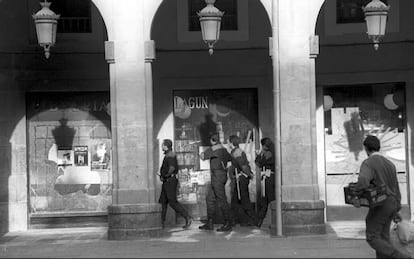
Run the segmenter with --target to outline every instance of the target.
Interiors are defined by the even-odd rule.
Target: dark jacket
[[[237,169],[240,173],[242,172],[247,176],[250,178],[252,177],[252,174],[247,157],[244,151],[237,147],[238,148],[234,148],[231,152],[232,158],[232,163],[233,167]]]
[[[255,162],[256,164],[260,169],[260,170],[266,169],[264,170],[269,169],[274,172],[275,170],[275,162],[274,157],[271,151],[267,150],[262,153],[256,156]]]
[[[178,172],[178,165],[176,156],[174,152],[173,151],[169,151],[169,152],[165,154],[160,171],[160,176],[165,179],[171,177],[169,176],[176,175]]]
[[[395,198],[400,206],[401,200],[401,195],[397,178],[396,168],[394,164],[386,158],[379,153],[373,153],[366,159],[362,163],[360,169],[358,180],[356,187],[359,190],[363,190],[369,187],[370,183],[377,186],[384,184],[386,185],[387,195],[395,197]]]
[[[226,170],[227,164],[230,160],[231,162],[231,157],[226,148],[221,144],[215,144],[204,151],[204,160],[210,159],[210,169],[213,170]]]

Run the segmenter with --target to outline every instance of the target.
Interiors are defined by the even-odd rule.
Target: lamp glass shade
[[[371,14],[366,16],[367,31],[368,35],[377,35],[384,36],[385,34],[386,25],[387,21],[387,14],[383,12],[379,12],[375,14],[373,13]]]
[[[204,18],[200,18],[200,22],[202,33],[203,40],[206,42],[215,42],[219,40],[220,29],[221,21],[221,17],[202,17]]]
[[[56,21],[48,20],[41,20],[35,22],[36,30],[37,34],[38,42],[40,46],[49,45],[53,46],[55,43],[56,39],[57,23]]]

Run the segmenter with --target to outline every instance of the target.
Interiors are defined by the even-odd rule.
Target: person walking
[[[231,208],[233,212],[233,219],[239,218],[240,226],[257,226],[257,221],[252,204],[251,205],[249,194],[249,183],[253,176],[246,154],[239,146],[240,141],[238,136],[232,134],[229,139],[231,149],[232,163],[232,170],[231,174],[235,175],[233,180],[234,184],[232,184]]]
[[[224,225],[217,229],[218,232],[232,231],[232,219],[229,204],[228,204],[225,192],[225,185],[227,181],[227,163],[231,161],[231,157],[226,148],[219,142],[219,134],[215,133],[210,136],[210,140],[211,146],[199,155],[202,160],[210,159],[210,167],[211,183],[208,188],[206,197],[207,211],[207,223],[198,228],[202,230],[213,230],[214,226],[213,217],[214,219],[216,203],[223,215],[224,219]]]
[[[401,195],[397,178],[396,168],[394,164],[380,153],[380,142],[378,138],[369,134],[365,139],[363,143],[364,148],[368,156],[361,164],[359,173],[358,180],[355,186],[355,190],[360,192],[372,185],[376,186],[385,185],[386,189],[387,199],[377,206],[369,208],[366,218],[366,241],[376,252],[376,258],[411,258],[410,255],[404,253],[393,246],[390,241],[390,226],[392,221],[400,218],[398,212],[401,208]],[[360,204],[354,203],[358,208]]]
[[[268,137],[261,139],[262,148],[256,157],[255,162],[261,171],[262,187],[262,193],[260,201],[260,207],[257,218],[258,218],[257,225],[260,228],[267,213],[269,203],[275,199],[275,167],[274,146],[273,142]]]
[[[175,154],[172,150],[172,141],[169,139],[164,139],[162,145],[162,149],[165,155],[160,170],[160,179],[162,182],[162,190],[160,195],[159,202],[162,206],[161,218],[162,222],[162,227],[165,228],[165,222],[168,204],[173,208],[176,213],[181,215],[185,220],[185,224],[183,227],[184,229],[188,229],[192,223],[192,219],[188,212],[184,208],[177,200],[177,190],[178,180],[176,176],[178,172],[178,166],[177,159]]]

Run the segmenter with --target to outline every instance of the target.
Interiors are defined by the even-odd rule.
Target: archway
[[[17,21],[24,21],[40,8],[38,1],[30,1],[29,4],[6,0],[1,2],[2,11],[16,14],[13,19],[7,19],[3,21],[0,30],[9,35],[0,42],[3,49],[10,50],[6,56],[16,61],[5,63],[6,71],[1,77],[0,82],[3,110],[14,111],[0,115],[4,125],[1,136],[2,157],[5,170],[1,170],[2,198],[6,205],[1,207],[2,213],[0,232],[27,230],[31,213],[30,209],[32,188],[27,191],[27,186],[32,187],[29,177],[30,166],[38,154],[30,153],[30,134],[27,130],[31,119],[27,115],[27,102],[30,94],[44,94],[58,91],[61,97],[73,94],[87,91],[98,92],[109,92],[109,78],[108,67],[104,58],[104,44],[102,40],[107,38],[105,26],[97,8],[91,3],[91,13],[92,33],[79,35],[75,37],[68,34],[58,34],[56,44],[52,51],[51,60],[45,60],[41,50],[37,45],[33,23],[21,23]],[[27,32],[26,37],[22,37],[22,32]],[[37,132],[39,137],[45,133]],[[81,71],[91,72],[87,75]],[[39,159],[38,163],[44,163]]]
[[[268,54],[268,39],[271,35],[271,24],[267,12],[260,0],[248,1],[238,1],[242,19],[239,30],[233,31],[221,30],[221,40],[216,44],[214,56],[209,56],[205,45],[201,39],[201,33],[197,31],[189,31],[186,21],[179,19],[187,19],[188,12],[181,8],[188,8],[187,1],[178,1],[181,6],[177,7],[175,2],[169,1],[163,1],[154,17],[151,30],[151,36],[157,47],[157,59],[152,63],[153,81],[154,135],[156,139],[154,155],[154,168],[159,168],[162,155],[159,148],[162,139],[168,138],[180,141],[176,127],[181,128],[178,117],[174,118],[174,96],[188,103],[191,93],[198,97],[217,98],[234,94],[238,91],[253,91],[255,98],[250,101],[258,103],[256,110],[258,113],[250,120],[245,121],[255,128],[250,134],[255,136],[253,150],[259,148],[258,143],[261,136],[272,136],[273,132],[273,112],[272,107],[273,103],[272,94],[272,69],[271,60]],[[196,197],[200,203],[196,206],[190,206],[196,218],[201,219],[205,216],[204,193],[198,191],[204,189],[204,184],[190,185],[189,197]],[[197,136],[198,124],[188,121],[187,126],[192,126]],[[224,132],[223,139],[225,143],[229,135],[238,133],[237,132]],[[220,107],[227,111],[232,109],[231,105],[224,104]],[[207,101],[207,106],[198,108],[205,108],[211,104],[216,106],[216,103]],[[177,15],[176,9],[183,11],[183,16]],[[242,129],[241,135],[245,135],[249,130]],[[190,169],[194,171],[201,171],[197,166]],[[159,183],[155,195],[159,195]],[[196,146],[197,151],[193,154],[197,155],[199,146]],[[183,179],[182,186],[187,186]],[[197,164],[199,159],[195,157]]]
[[[366,35],[366,27],[363,17],[363,13],[352,11],[354,7],[345,5],[341,7],[341,12],[336,11],[338,7],[336,2],[325,1],[320,11],[316,25],[315,30],[320,40],[320,54],[316,60],[318,152],[322,156],[318,157],[318,172],[323,184],[320,184],[320,189],[327,206],[327,221],[345,220],[349,221],[353,220],[360,221],[364,220],[366,208],[358,209],[344,203],[343,187],[349,183],[357,180],[360,164],[366,157],[362,144],[363,138],[368,134],[376,135],[382,140],[382,153],[396,164],[402,197],[403,211],[403,216],[410,219],[410,198],[409,176],[411,164],[409,140],[411,138],[408,127],[411,121],[408,108],[411,76],[405,72],[405,66],[398,66],[401,60],[406,60],[407,57],[399,56],[386,61],[385,57],[403,52],[399,23],[400,4],[395,1],[393,7],[394,13],[388,17],[387,34],[384,39],[385,43],[381,45],[379,50],[375,51],[370,40]],[[399,106],[388,106],[384,103],[386,95],[393,94],[403,95],[407,92],[407,103],[401,102]],[[385,72],[389,66],[399,67],[391,73]],[[356,127],[347,127],[351,125],[359,125]]]

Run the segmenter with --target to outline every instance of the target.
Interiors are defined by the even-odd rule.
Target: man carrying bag
[[[366,219],[366,241],[376,252],[377,258],[411,258],[410,255],[400,251],[391,244],[390,239],[390,227],[391,223],[396,216],[401,208],[401,196],[398,183],[395,165],[381,154],[379,153],[380,147],[380,142],[378,138],[374,136],[368,135],[365,139],[363,143],[366,152],[368,156],[361,164],[358,180],[355,186],[356,190],[361,192],[373,185],[378,186],[385,185],[387,197],[380,205],[370,207]],[[354,206],[359,207],[359,203],[355,203]]]

